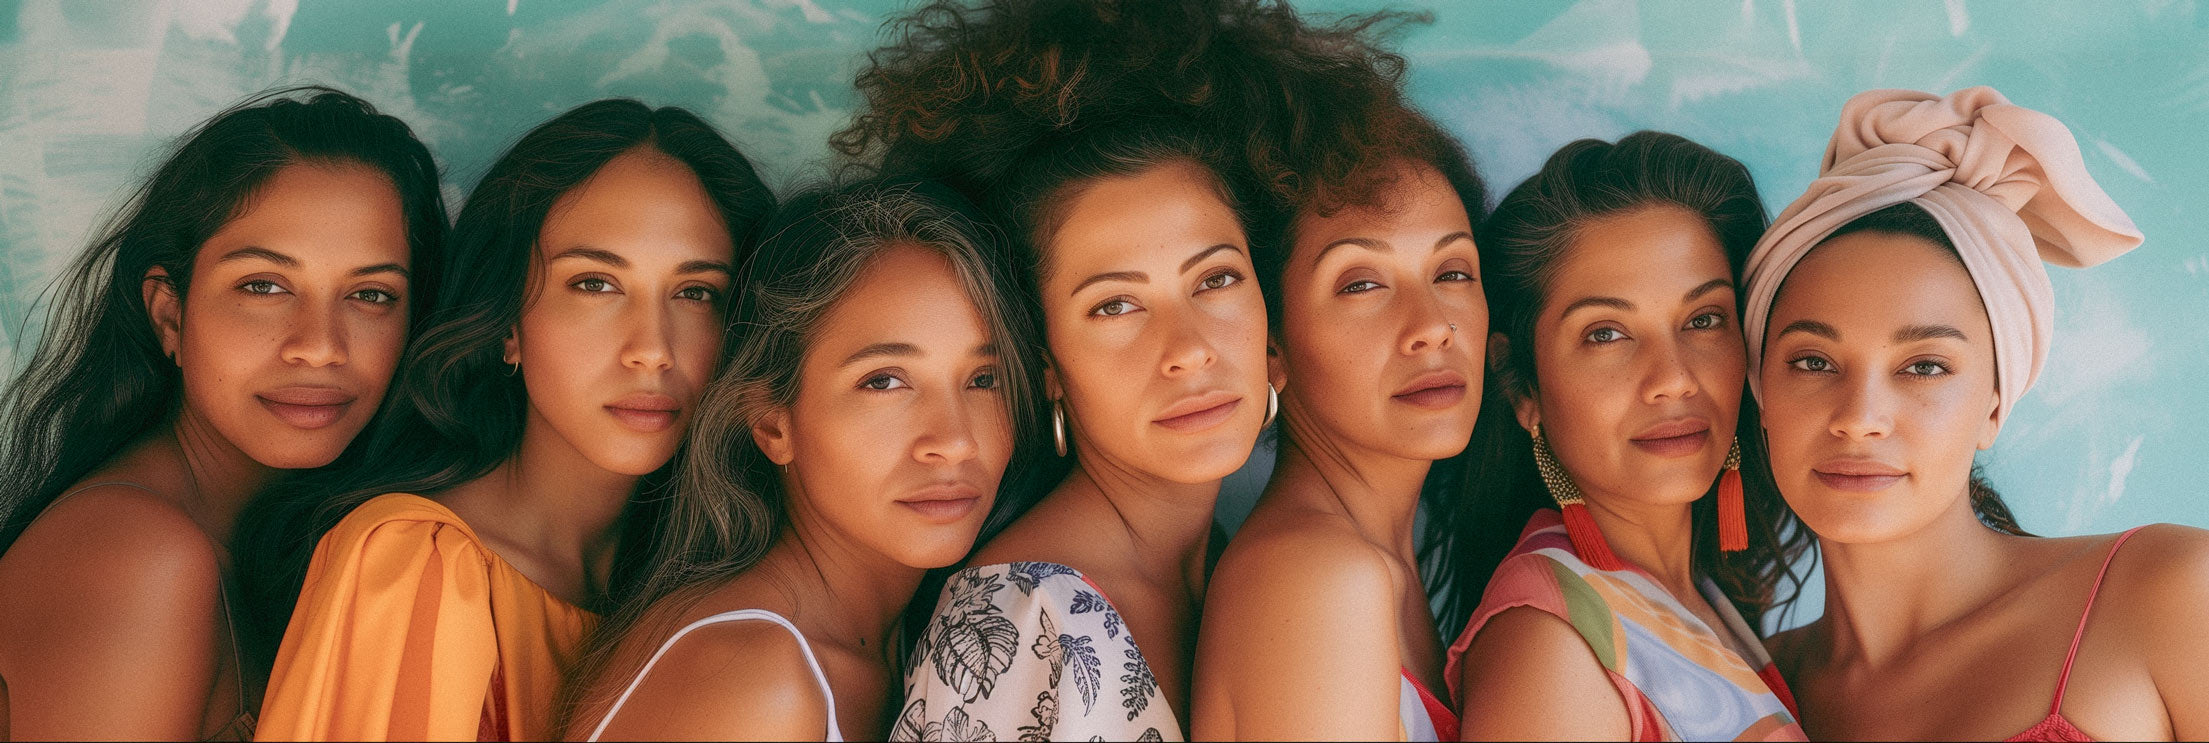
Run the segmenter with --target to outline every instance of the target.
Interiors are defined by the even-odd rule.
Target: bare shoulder
[[[2142,526],[2112,558],[2100,593],[2121,612],[2141,620],[2143,629],[2158,627],[2187,627],[2197,631],[2203,606],[2209,606],[2209,530],[2167,523]]]
[[[54,504],[31,524],[0,559],[0,600],[30,599],[53,609],[46,601],[87,602],[102,610],[130,608],[176,610],[178,600],[212,607],[221,572],[219,547],[182,508],[168,498],[134,486],[109,484],[91,487]]]
[[[1396,580],[1386,553],[1360,536],[1345,521],[1322,514],[1278,514],[1259,523],[1249,524],[1233,538],[1212,574],[1207,603],[1249,592],[1270,595],[1293,595],[1305,602],[1324,605],[1369,605],[1383,608],[1392,607]]]
[[[606,727],[605,736],[611,739],[702,739],[819,740],[826,732],[829,705],[800,640],[792,632],[768,620],[734,620],[701,626],[673,641],[637,683],[634,692]],[[660,649],[651,647],[642,657],[648,658]]]

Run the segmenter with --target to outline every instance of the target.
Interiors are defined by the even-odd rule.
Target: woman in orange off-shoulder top
[[[247,517],[238,550],[260,560],[247,569],[248,612],[266,623],[290,618],[281,632],[262,626],[247,641],[272,664],[257,740],[521,740],[546,738],[564,668],[598,618],[592,611],[616,602],[638,545],[624,535],[649,532],[651,518],[633,504],[675,457],[703,386],[721,362],[739,242],[773,207],[773,200],[743,156],[694,114],[609,99],[579,107],[531,131],[492,167],[462,212],[444,301],[402,363],[389,422],[371,430],[361,456],[280,495]]]

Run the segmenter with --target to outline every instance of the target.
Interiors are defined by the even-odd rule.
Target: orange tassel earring
[[[1558,504],[1574,550],[1585,563],[1599,570],[1610,571],[1625,570],[1626,566],[1610,549],[1577,487],[1556,461],[1537,424],[1532,429],[1533,451],[1538,470],[1550,495]]]
[[[1719,546],[1722,551],[1734,552],[1747,550],[1748,544],[1743,485],[1740,472],[1741,454],[1739,442],[1737,437],[1731,445],[1717,489],[1717,503],[1719,527]]]

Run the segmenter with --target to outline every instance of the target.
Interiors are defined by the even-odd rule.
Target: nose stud
[[[1454,334],[1457,329],[1457,325],[1454,323],[1449,323],[1448,326],[1449,331]]]

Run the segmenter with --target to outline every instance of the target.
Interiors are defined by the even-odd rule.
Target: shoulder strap
[[[714,624],[748,620],[769,621],[785,629],[795,637],[809,667],[819,685],[826,706],[827,728],[827,740],[837,741],[842,739],[837,721],[835,700],[823,671],[806,638],[788,619],[774,612],[756,609],[742,609],[717,614],[695,621],[679,630],[664,642],[608,710],[587,740],[597,741],[611,721],[656,663],[682,638],[693,631]]]
[[[2059,715],[2071,671],[2091,612],[2110,565],[2119,548],[2132,536],[2143,527],[2135,527],[2122,533],[2114,540],[2090,589],[2086,604],[2068,650],[2051,707],[2051,715]]]

